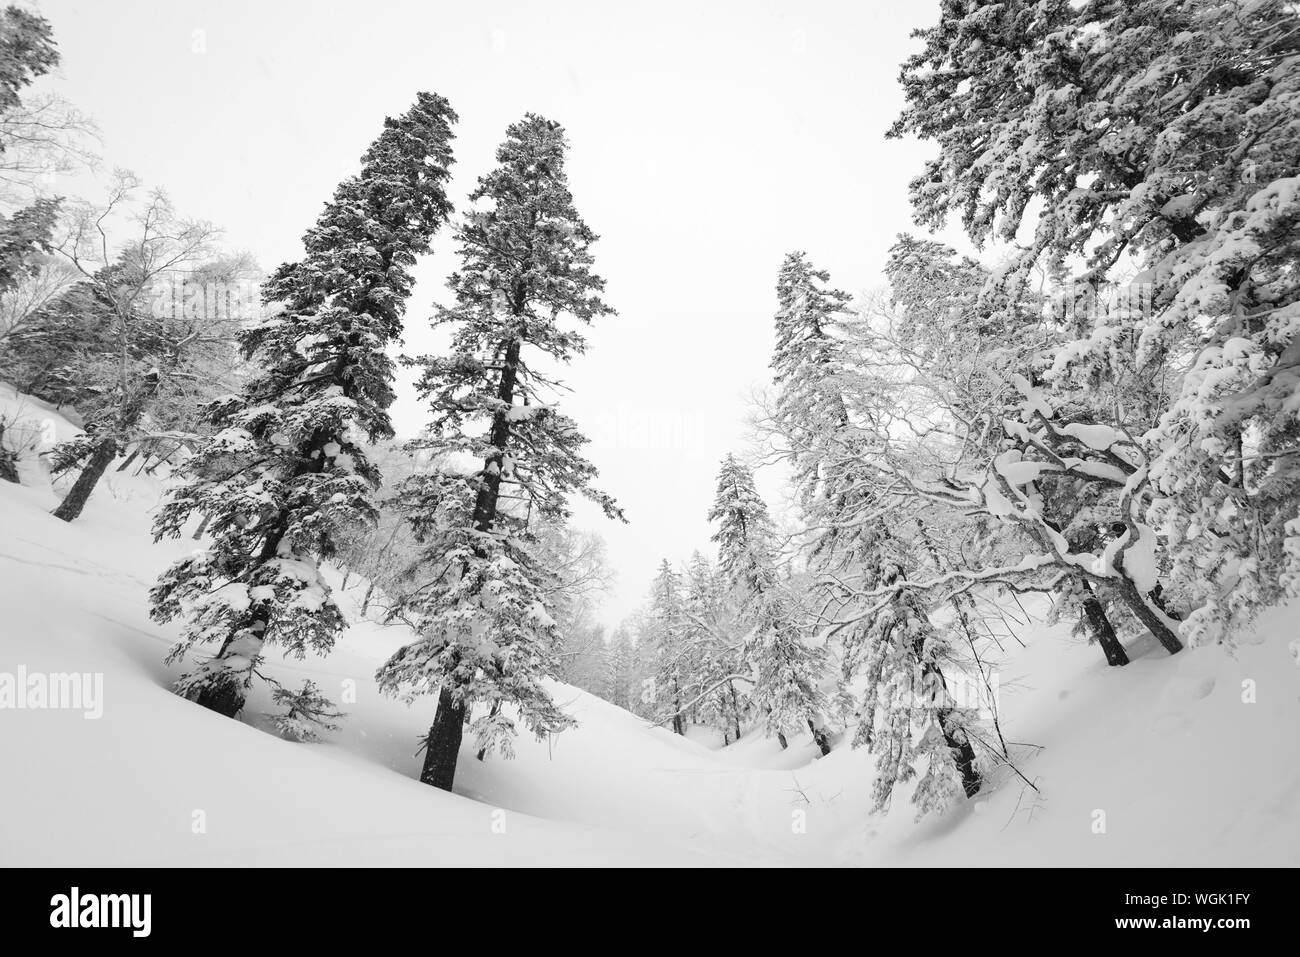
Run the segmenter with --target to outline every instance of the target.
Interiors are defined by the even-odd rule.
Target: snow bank
[[[321,744],[295,744],[273,736],[267,689],[254,694],[243,721],[229,721],[174,696],[168,685],[185,665],[162,666],[176,630],[149,622],[146,592],[160,570],[198,545],[189,538],[154,545],[148,527],[162,488],[152,479],[110,471],[79,521],[68,526],[47,514],[56,497],[46,482],[23,487],[0,482],[0,672],[103,674],[102,718],[88,719],[76,710],[0,709],[0,760],[10,773],[0,795],[0,863],[9,865],[210,864],[494,865],[927,864],[1294,865],[1300,863],[1299,670],[1286,647],[1294,635],[1295,609],[1276,611],[1232,657],[1217,647],[1189,650],[1173,658],[1137,642],[1128,668],[1105,668],[1100,652],[1058,628],[1026,626],[999,666],[1004,731],[1036,791],[1004,769],[990,780],[991,790],[941,818],[914,825],[907,787],[898,790],[892,814],[868,816],[873,757],[838,740],[824,760],[805,735],[786,750],[752,733],[725,750],[709,739],[686,740],[569,686],[555,684],[554,695],[581,726],[545,742],[520,737],[516,760],[477,762],[467,741],[453,795],[418,784],[418,740],[433,716],[432,698],[410,707],[379,695],[371,678],[378,662],[411,637],[402,629],[363,620],[356,609],[366,583],[354,582],[340,600],[354,626],[329,658],[267,662],[268,673],[294,687],[309,677],[348,714],[340,731]],[[67,438],[76,427],[52,410],[25,404]]]

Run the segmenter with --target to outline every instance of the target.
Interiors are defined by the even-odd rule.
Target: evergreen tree
[[[828,272],[816,269],[802,251],[788,254],[778,274],[777,290],[778,308],[775,320],[776,343],[770,365],[777,390],[774,423],[789,447],[794,481],[805,509],[814,508],[814,499],[823,484],[822,463],[832,453],[823,443],[835,440],[848,424],[848,412],[842,395],[843,339],[835,334],[848,310],[850,296],[835,288],[825,288],[830,279]]]
[[[717,545],[719,570],[729,583],[752,595],[763,594],[775,588],[777,580],[774,550],[774,530],[766,504],[756,489],[752,471],[729,453],[721,464],[716,483],[715,500],[708,514],[708,520],[718,525],[710,539]]]
[[[877,774],[873,787],[874,810],[886,809],[895,786],[922,774],[912,800],[918,807],[917,817],[949,807],[960,795],[974,796],[982,782],[970,732],[973,714],[956,706],[939,665],[952,654],[944,633],[935,627],[920,599],[908,590],[899,590],[870,618],[864,639],[866,687],[860,710],[861,719],[853,747],[865,745],[878,756]],[[898,542],[880,537],[878,563],[870,586],[888,588],[903,579],[902,565],[888,553]]]
[[[830,273],[816,268],[802,251],[788,254],[778,274],[774,351],[770,364],[776,389],[770,426],[787,463],[808,536],[810,569],[820,577],[846,558],[863,523],[872,523],[870,504],[861,487],[869,466],[866,451],[851,416],[845,392],[850,383],[861,389],[862,377],[852,377],[852,362],[848,350],[852,340],[853,325],[848,294],[829,286]],[[851,695],[829,670],[822,689],[836,713],[848,714]],[[836,600],[825,579],[815,576],[811,586],[821,603]],[[846,669],[841,649],[841,673]]]
[[[770,364],[776,391],[771,423],[789,464],[805,523],[811,531],[811,561],[816,568],[841,560],[859,526],[870,521],[871,501],[863,490],[871,470],[869,449],[851,415],[847,392],[851,389],[854,407],[871,407],[867,400],[884,391],[861,375],[856,375],[848,350],[858,329],[849,312],[849,295],[829,287],[829,273],[816,269],[803,252],[788,254],[777,279],[776,343]]]
[[[319,560],[334,553],[341,531],[377,518],[371,497],[380,477],[367,459],[365,444],[394,434],[386,411],[392,400],[393,367],[385,349],[400,335],[402,314],[412,286],[411,268],[452,212],[445,192],[455,114],[443,97],[421,92],[412,108],[398,119],[386,119],[383,132],[362,157],[362,172],[343,182],[304,241],[304,258],[279,268],[264,287],[264,300],[279,311],[246,332],[243,348],[262,368],[240,394],[212,403],[206,414],[215,434],[186,464],[183,483],[173,493],[157,518],[155,535],[178,536],[192,513],[204,516],[212,543],[205,551],[172,565],[151,592],[152,616],[159,621],[185,617],[185,632],[169,657],[175,659],[199,644],[216,643],[219,651],[179,680],[177,692],[229,717],[239,713],[268,641],[300,656],[308,649],[326,653],[346,623],[319,569]]]
[[[22,90],[31,84],[34,79],[47,73],[59,62],[59,56],[48,20],[12,5],[0,12],[0,113],[8,112],[20,104]]]
[[[0,214],[0,294],[16,285],[24,275],[30,274],[40,267],[42,254],[50,252],[53,228],[60,204],[58,200],[42,199],[7,216]],[[4,342],[6,349],[14,348],[16,343]]]
[[[683,689],[692,676],[691,646],[685,622],[681,577],[665,558],[661,563],[651,587],[650,615],[653,626],[651,637],[656,653],[655,698],[656,710],[662,719],[670,719],[674,733],[684,736],[687,724],[687,701]]]
[[[776,394],[772,424],[787,458],[802,517],[811,533],[810,565],[817,571],[824,571],[840,556],[842,538],[850,537],[862,520],[853,514],[864,504],[859,482],[867,467],[845,397],[846,377],[853,365],[846,351],[852,330],[849,295],[831,285],[828,271],[816,268],[803,251],[787,255],[776,280],[776,343],[770,363]],[[828,669],[820,689],[830,711],[848,712],[849,692]],[[827,589],[814,581],[813,587],[824,601]]]
[[[43,18],[13,5],[0,12],[0,118],[21,107],[22,93],[35,79],[48,73],[60,60],[50,24]],[[9,215],[0,214],[0,294],[13,287],[20,277],[36,268],[35,255],[50,249],[52,232],[61,201],[54,199],[42,199]],[[0,134],[0,155],[13,145],[4,134]],[[6,342],[2,345],[7,350],[14,348],[14,343]]]
[[[482,751],[498,747],[509,756],[516,715],[538,736],[561,730],[573,723],[555,705],[542,681],[555,674],[555,623],[550,610],[551,573],[539,559],[533,522],[564,520],[573,493],[592,498],[611,516],[622,517],[612,500],[590,486],[597,470],[579,453],[586,440],[553,403],[554,384],[541,366],[566,362],[587,348],[578,328],[614,311],[599,298],[604,281],[591,271],[590,245],[597,239],[575,210],[564,167],[566,144],[560,125],[531,114],[509,128],[496,156],[499,166],[481,179],[470,200],[479,206],[457,231],[462,268],[448,280],[456,302],[438,311],[433,324],[454,330],[449,356],[420,359],[419,390],[433,412],[424,437],[414,444],[437,462],[430,473],[406,481],[398,499],[419,539],[425,584],[405,601],[403,611],[419,635],[379,669],[377,679],[384,690],[409,697],[436,692],[439,702],[427,740],[421,781],[450,791],[466,720]]]
[[[821,603],[831,607],[842,604],[842,581],[853,580],[866,592],[892,587],[903,579],[906,544],[889,525],[899,519],[887,482],[879,483],[879,449],[890,443],[889,395],[885,384],[859,372],[845,345],[861,341],[863,329],[848,313],[846,294],[824,288],[830,278],[797,252],[785,260],[777,284],[776,345],[772,361],[777,392],[772,423],[786,450],[811,538],[811,559]],[[958,711],[942,698],[946,688],[940,666],[948,650],[919,598],[900,588],[882,601],[841,638],[845,684],[857,676],[864,658],[866,685],[856,745],[869,744],[879,754],[876,805],[883,808],[896,781],[910,779],[918,767],[928,769],[917,797],[925,811],[945,805],[954,793],[974,793],[980,783],[972,745]],[[833,688],[828,696],[846,711],[847,691]]]
[[[730,584],[743,596],[746,622],[750,627],[744,659],[754,672],[753,704],[763,715],[768,734],[777,737],[783,748],[787,746],[786,733],[806,725],[823,754],[830,753],[829,738],[825,731],[825,696],[821,688],[826,665],[824,650],[810,646],[802,638],[789,601],[778,580],[774,550],[774,532],[767,507],[755,488],[752,471],[728,454],[719,471],[715,501],[708,519],[719,524],[712,538],[719,548],[719,567]]]
[[[104,300],[100,287],[90,281],[80,281],[71,285],[37,308],[26,322],[6,338],[4,351],[0,355],[0,375],[20,390],[57,406],[70,405],[78,408],[91,405],[103,392],[105,384],[100,376],[89,374],[98,358],[116,351],[111,324],[107,319],[112,307]],[[127,360],[134,365],[140,357],[128,342]]]
[[[613,630],[606,646],[605,667],[601,697],[621,708],[634,711],[633,698],[636,687],[636,653],[629,630],[623,623]]]
[[[717,727],[723,734],[724,745],[740,740],[750,705],[748,691],[736,685],[742,681],[742,645],[739,636],[734,634],[734,612],[717,571],[705,556],[696,550],[688,561],[684,584],[683,606],[686,633],[695,650],[693,657],[693,679],[687,685],[687,694],[693,699],[698,697],[701,720]]]

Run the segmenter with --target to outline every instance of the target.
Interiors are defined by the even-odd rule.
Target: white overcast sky
[[[300,254],[300,237],[381,127],[382,118],[405,111],[419,89],[442,93],[459,113],[452,194],[460,209],[509,124],[531,110],[563,123],[571,143],[568,168],[577,208],[601,239],[593,251],[617,315],[592,329],[589,353],[571,365],[565,408],[594,440],[588,454],[601,470],[600,484],[623,504],[631,524],[619,527],[582,507],[579,523],[602,532],[619,579],[602,615],[611,625],[641,602],[657,562],[709,548],[707,514],[719,459],[729,451],[745,452],[748,396],[767,383],[776,273],[785,252],[802,248],[850,293],[880,286],[886,251],[899,231],[913,230],[905,187],[932,148],[883,138],[902,103],[896,76],[913,28],[938,19],[936,0],[729,2],[479,2],[284,0],[46,0],[32,5],[51,21],[65,61],[54,84],[100,124],[107,166],[125,166],[168,192],[181,212],[222,225],[229,246],[251,250],[267,270]],[[406,351],[421,351],[434,298],[446,301],[443,279],[455,266],[453,243],[445,232],[425,262],[407,316]],[[407,385],[393,413],[400,434],[416,433],[425,414]],[[762,488],[775,498],[779,481],[759,474]]]

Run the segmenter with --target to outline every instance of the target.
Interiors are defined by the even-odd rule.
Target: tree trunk
[[[121,473],[127,469],[140,453],[141,445],[144,443],[139,443],[129,454],[121,464],[117,467],[116,472]]]
[[[100,439],[87,463],[83,468],[72,489],[52,514],[66,522],[74,521],[80,515],[91,493],[119,451],[116,437],[105,437]],[[139,420],[149,399],[158,390],[159,378],[155,371],[146,375],[139,389],[126,400],[114,422],[118,434],[124,434],[134,427]]]
[[[943,728],[946,743],[953,750],[955,763],[961,775],[963,788],[967,798],[972,797],[979,791],[982,781],[976,765],[973,747],[967,735],[962,734],[960,742],[956,735],[947,728],[945,718],[941,716],[940,723]]]
[[[425,760],[420,781],[447,791],[452,789],[467,707],[465,702],[457,702],[445,685],[440,692],[438,708],[426,742]],[[477,532],[486,533],[491,531],[496,518],[503,461],[511,430],[509,417],[503,411],[494,414],[489,438],[495,452],[485,462],[485,476],[477,493],[472,521]],[[505,409],[513,403],[521,346],[520,338],[514,338],[507,345],[497,394]],[[374,585],[372,576],[362,602],[361,613],[365,615]],[[515,315],[521,314],[522,304],[516,304]],[[680,719],[674,718],[675,727]]]
[[[463,735],[463,728],[466,708],[463,702],[457,702],[450,690],[445,687],[440,692],[436,715],[426,740],[425,760],[420,777],[420,782],[448,791],[452,790],[459,751]]]
[[[1132,580],[1125,574],[1118,556],[1115,564],[1120,573],[1113,581],[1121,596],[1136,616],[1170,654],[1176,654],[1183,649],[1183,644],[1173,630],[1169,628],[1163,619],[1145,600]]]
[[[977,767],[973,746],[968,735],[959,728],[951,728],[950,718],[953,712],[953,708],[940,708],[936,714],[947,745],[953,753],[954,762],[961,776],[963,789],[967,797],[971,797],[979,791],[982,781]],[[932,662],[923,665],[923,673],[936,675],[945,701],[951,701],[947,683],[940,668]],[[917,656],[920,657],[921,651],[917,648]]]
[[[673,728],[676,733],[683,736],[685,735],[685,719],[682,713],[680,687],[676,678],[674,678],[672,683],[673,689],[673,704],[674,708],[673,721]]]
[[[373,578],[368,583],[360,610],[360,612],[363,616],[367,613],[368,607],[374,587]]]
[[[211,518],[211,515],[205,514],[196,530],[192,536],[193,540],[200,540],[207,528]]]
[[[788,749],[788,742],[783,732],[778,731],[776,736],[782,750]]]
[[[89,460],[83,468],[72,488],[52,514],[65,522],[71,522],[80,516],[91,493],[117,454],[116,439],[105,438],[97,445]]]
[[[1088,631],[1101,647],[1108,665],[1113,666],[1127,665],[1130,660],[1122,644],[1118,638],[1101,603],[1086,580],[1081,577],[1077,581],[1087,596],[1081,604]]]
[[[814,741],[820,750],[823,756],[827,755],[832,752],[828,737],[824,730],[817,727],[813,719],[809,718],[807,722]]]
[[[739,743],[742,733],[741,729],[740,710],[737,695],[734,687],[734,683],[728,682],[732,702],[733,712],[733,717],[735,725],[735,741]]]
[[[5,424],[0,421],[0,479],[14,483],[19,485],[19,479],[16,466],[17,457],[14,453],[3,446],[3,439],[5,431]]]
[[[245,703],[245,695],[243,690],[236,682],[228,682],[214,686],[210,685],[203,688],[194,699],[197,704],[224,716],[230,718],[236,718],[243,708]]]
[[[147,456],[144,470],[145,474],[152,476],[158,467],[166,462],[169,462],[170,456],[176,453],[181,447],[183,443],[177,443],[164,453],[153,458],[152,463],[149,462]]]
[[[197,704],[230,718],[236,717],[243,709],[247,694],[242,683],[237,681],[204,684],[193,699]],[[271,623],[263,611],[232,627],[223,642],[220,650],[212,661],[230,658],[234,654],[241,654],[250,658],[254,652],[243,646],[232,653],[232,646],[235,642],[244,640],[247,632],[264,638]],[[259,566],[278,553],[279,545],[287,531],[288,514],[283,512],[278,515],[274,524],[268,526],[268,533],[262,544],[258,558]]]

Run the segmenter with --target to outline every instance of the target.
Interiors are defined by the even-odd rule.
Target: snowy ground
[[[323,744],[291,744],[267,732],[265,691],[251,703],[243,722],[229,721],[172,695],[167,687],[177,671],[161,661],[176,632],[148,620],[146,592],[160,569],[198,544],[188,539],[154,545],[147,530],[162,487],[156,479],[111,471],[79,521],[67,526],[47,513],[58,498],[35,460],[28,460],[22,487],[0,481],[0,673],[102,672],[102,717],[94,721],[73,710],[0,709],[0,765],[8,771],[0,796],[0,865],[208,864],[620,864],[797,864],[1298,865],[1300,860],[1300,677],[1286,644],[1297,635],[1296,609],[1274,611],[1233,655],[1220,648],[1196,649],[1169,659],[1157,647],[1135,646],[1132,666],[1108,670],[1097,652],[1056,627],[1028,626],[1000,670],[1004,727],[1008,740],[1024,743],[1021,766],[1042,793],[1003,773],[989,792],[938,820],[916,825],[904,790],[889,815],[868,815],[872,758],[841,743],[823,760],[805,737],[783,753],[774,741],[751,736],[724,750],[706,738],[683,739],[574,688],[557,684],[554,694],[582,724],[546,743],[520,737],[516,760],[477,762],[467,745],[453,796],[419,784],[416,741],[432,719],[432,700],[409,706],[378,696],[372,678],[376,664],[405,639],[400,627],[359,620],[354,585],[347,606],[356,621],[335,653],[326,659],[268,662],[268,672],[295,685],[308,676],[338,702],[347,680],[357,688],[342,730]],[[66,420],[0,386],[0,412],[21,408],[34,424],[49,419],[62,439],[74,431]],[[1243,702],[1243,682],[1253,682],[1254,703]],[[1105,833],[1094,833],[1098,810],[1105,813]]]

